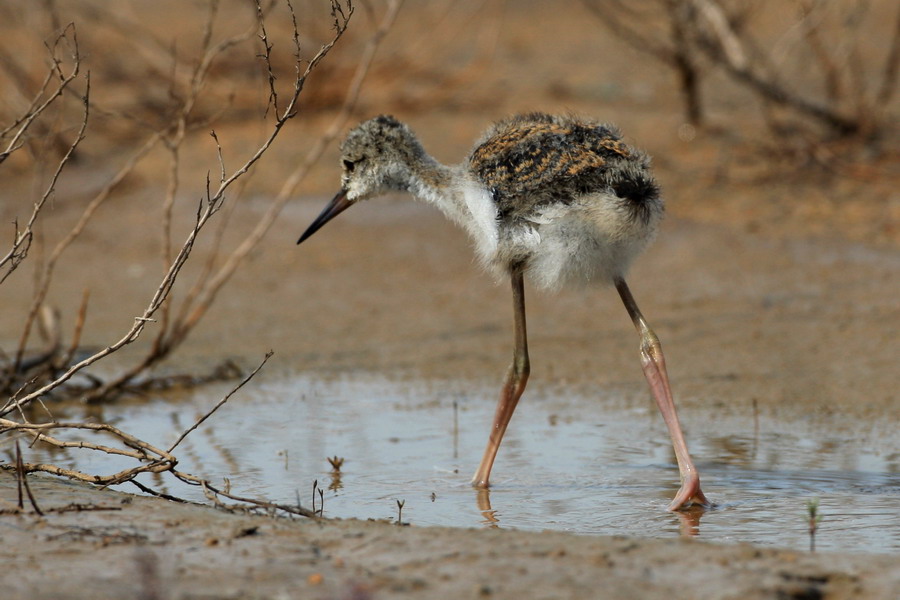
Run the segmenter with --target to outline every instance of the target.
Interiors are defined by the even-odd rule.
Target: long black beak
[[[329,221],[348,208],[352,203],[347,197],[347,190],[342,189],[331,201],[322,212],[301,236],[296,244],[301,243],[312,235]]]

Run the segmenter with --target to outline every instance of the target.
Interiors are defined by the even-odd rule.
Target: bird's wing
[[[469,156],[469,169],[493,195],[500,216],[526,216],[539,206],[551,202],[569,202],[577,195],[601,190],[604,186],[603,174],[612,160],[630,158],[631,151],[612,127],[568,119],[538,114],[514,117],[495,126]]]

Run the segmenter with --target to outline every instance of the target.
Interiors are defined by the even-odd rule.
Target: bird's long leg
[[[645,375],[660,411],[667,426],[672,442],[681,476],[681,488],[668,507],[670,511],[678,510],[696,504],[708,506],[709,504],[700,487],[699,474],[689,454],[676,412],[666,370],[664,357],[658,337],[650,328],[640,311],[624,279],[620,278],[615,281],[616,287],[634,324],[640,335],[642,365]]]
[[[472,486],[484,488],[489,487],[489,476],[504,433],[519,400],[526,386],[530,371],[530,365],[528,355],[524,295],[523,275],[521,269],[514,269],[511,274],[513,298],[515,342],[513,360],[508,370],[497,407],[487,446],[480,464],[472,480]]]

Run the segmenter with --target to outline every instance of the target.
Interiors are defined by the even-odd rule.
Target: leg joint
[[[524,378],[530,376],[530,361],[528,355],[518,355],[513,357],[512,368],[513,372],[520,378]]]
[[[641,330],[641,353],[649,357],[656,358],[660,357],[662,354],[661,344],[658,337],[650,328],[645,326]]]

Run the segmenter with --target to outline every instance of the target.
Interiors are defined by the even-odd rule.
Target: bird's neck
[[[421,162],[410,168],[407,190],[419,199],[434,205],[448,218],[467,231],[475,244],[476,254],[487,264],[496,251],[498,242],[497,219],[497,208],[489,190],[467,177],[463,167],[450,167],[441,164],[428,155],[424,155]]]
[[[447,216],[458,223],[464,216],[463,212],[464,200],[459,188],[459,176],[456,169],[442,164],[427,154],[422,154],[411,164],[406,177],[406,189],[419,200],[435,205]]]

